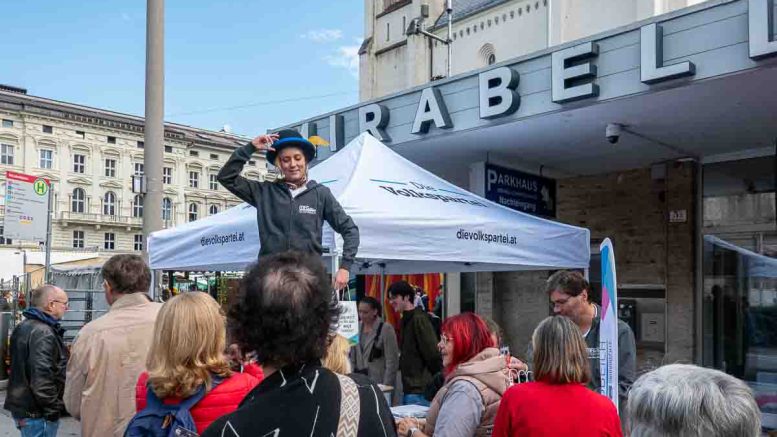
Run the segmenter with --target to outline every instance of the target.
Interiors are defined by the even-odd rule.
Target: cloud
[[[359,56],[358,51],[360,46],[356,45],[351,46],[339,46],[336,53],[325,57],[324,59],[330,66],[347,69],[352,76],[358,79],[359,75]]]
[[[343,35],[341,30],[337,29],[314,29],[316,30],[311,30],[304,34],[300,35],[300,38],[310,40],[317,43],[326,43],[335,41],[341,39]]]

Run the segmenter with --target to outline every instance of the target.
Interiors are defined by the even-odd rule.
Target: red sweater
[[[198,434],[202,434],[211,423],[223,415],[234,412],[245,396],[260,383],[258,379],[246,373],[234,373],[233,375],[225,379],[214,389],[205,395],[190,411],[196,425]],[[146,396],[148,375],[145,371],[139,378],[136,388],[136,410],[141,412],[146,406]],[[181,400],[173,398],[164,399],[165,404],[175,404]]]
[[[556,385],[539,382],[530,382],[516,385],[507,390],[502,398],[493,430],[493,437],[519,436],[524,437],[559,437],[570,436],[581,437],[622,436],[620,421],[614,404],[607,398],[579,384],[560,384]]]

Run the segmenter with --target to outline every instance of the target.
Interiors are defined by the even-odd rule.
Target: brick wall
[[[592,244],[597,245],[604,238],[611,237],[615,249],[619,284],[653,284],[666,286],[667,337],[665,362],[693,361],[695,326],[694,320],[695,168],[693,163],[668,163],[664,177],[657,179],[651,178],[651,169],[639,169],[616,173],[558,180],[558,221],[590,228]],[[548,313],[548,300],[543,290],[547,272],[494,273],[494,317],[504,328],[509,346],[520,357],[526,349],[533,329]],[[686,210],[687,218],[685,223],[669,223],[669,210]]]

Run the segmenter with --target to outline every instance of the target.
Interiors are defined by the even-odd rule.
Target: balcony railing
[[[81,213],[66,211],[60,211],[58,217],[61,220],[106,224],[111,224],[137,226],[142,226],[142,218],[128,216],[114,215],[107,215],[95,213]]]

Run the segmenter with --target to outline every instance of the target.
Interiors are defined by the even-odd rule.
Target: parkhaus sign
[[[600,92],[597,82],[597,67],[594,62],[599,55],[599,43],[591,41],[558,50],[550,54],[550,100],[557,105],[599,96]],[[478,95],[477,114],[481,120],[494,120],[514,113],[521,107],[521,97],[518,91],[521,75],[512,66],[501,66],[477,74],[477,91]],[[683,77],[692,77],[696,75],[696,65],[687,59],[664,66],[663,28],[661,23],[650,23],[639,28],[639,74],[641,83],[651,85]],[[747,0],[749,6],[747,12],[747,50],[750,59],[757,60],[777,54],[777,41],[771,41],[771,35],[773,0]],[[420,96],[411,122],[406,125],[411,135],[425,135],[433,126],[439,129],[453,129],[454,125],[440,89],[444,85],[432,85],[420,90]],[[368,132],[382,142],[389,143],[393,140],[386,131],[389,126],[390,110],[383,103],[370,103],[355,109],[358,132]],[[344,117],[341,112],[329,116],[329,140],[333,151],[344,145]],[[303,135],[315,135],[317,130],[316,122],[307,122],[300,126]],[[409,138],[406,134],[397,132],[398,136]],[[406,112],[412,108],[401,108]]]

